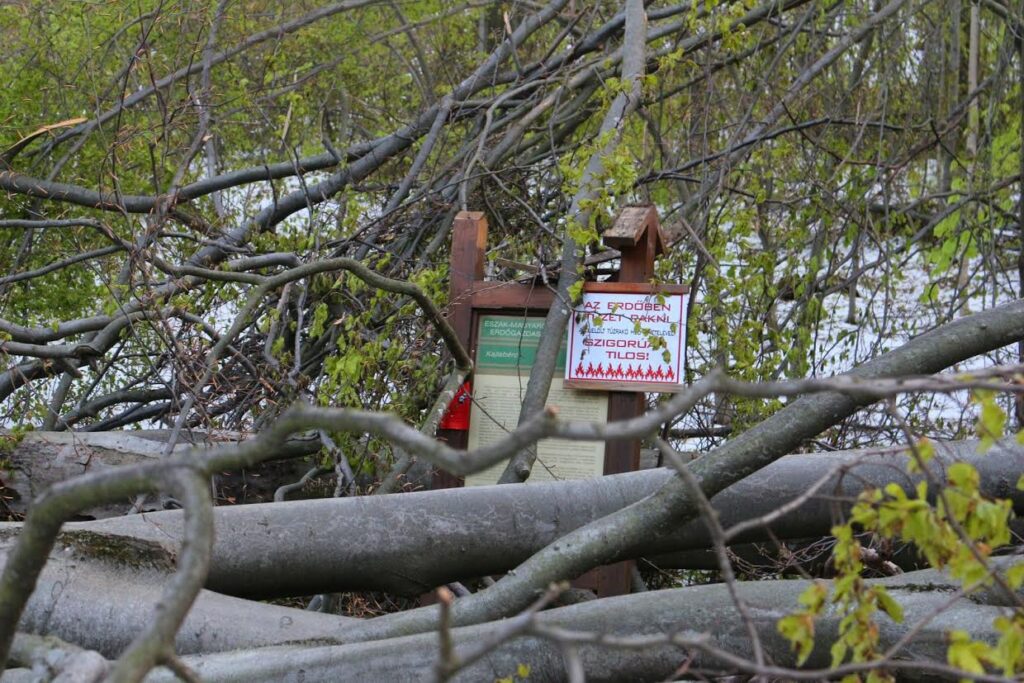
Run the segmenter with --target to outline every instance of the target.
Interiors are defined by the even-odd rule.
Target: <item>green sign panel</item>
[[[515,316],[485,315],[479,318],[476,361],[476,371],[492,374],[519,375],[529,372],[535,362],[538,343],[544,326],[544,318]],[[556,362],[556,372],[559,376],[565,372],[566,348],[565,339],[563,339]]]

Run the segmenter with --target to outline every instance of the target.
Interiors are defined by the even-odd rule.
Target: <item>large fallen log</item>
[[[278,504],[220,507],[216,511],[216,538],[208,588],[225,594],[261,598],[368,589],[415,595],[452,581],[506,572],[565,533],[650,495],[673,473],[661,469],[585,480],[511,487],[483,487],[383,496],[297,501]],[[768,528],[777,539],[800,539],[828,535],[841,499],[851,499],[865,487],[896,481],[910,491],[918,479],[906,474],[907,453],[900,448],[886,451],[849,451],[787,456],[715,496],[713,501],[725,526],[760,517],[807,493],[813,484],[833,473],[803,505],[773,521]],[[1024,467],[1024,448],[1008,438],[984,455],[977,454],[975,442],[941,443],[931,469],[941,479],[943,468],[954,460],[966,460],[978,469],[986,496],[1011,499],[1018,513],[1024,513],[1024,493],[1014,487]],[[175,510],[66,525],[66,531],[80,530],[151,541],[174,553],[181,540],[181,514]],[[640,546],[645,556],[708,548],[710,541],[704,523],[698,520],[682,526],[673,536]],[[765,527],[756,527],[734,540],[738,543],[765,540]],[[684,555],[664,558],[666,566],[687,562]],[[15,533],[17,525],[0,525],[0,532]]]
[[[685,662],[690,670],[751,671],[754,658],[751,639],[724,584],[712,584],[603,599],[539,613],[534,618],[538,630],[564,629],[592,637],[594,642],[577,642],[576,650],[587,681],[660,680],[675,678]],[[438,633],[424,634],[371,642],[321,646],[293,645],[184,658],[202,680],[210,682],[247,681],[435,680],[440,651]],[[903,609],[904,619],[898,624],[881,612],[875,617],[879,627],[879,651],[884,651],[907,637],[891,664],[908,679],[946,678],[928,663],[945,662],[949,630],[967,630],[974,638],[994,644],[999,634],[993,624],[995,617],[1012,615],[1013,610],[996,590],[956,599],[959,584],[939,571],[925,570],[879,580]],[[511,619],[452,629],[451,634],[456,657],[463,657],[491,641],[495,643],[485,656],[459,672],[452,681],[495,680],[513,675],[521,665],[529,666],[529,681],[558,681],[567,680],[565,650],[556,639],[529,634],[506,639]],[[793,666],[795,657],[789,644],[777,632],[778,619],[796,610],[797,599],[809,583],[803,580],[740,582],[736,591],[746,605],[768,661],[775,667]],[[814,648],[804,668],[827,669],[830,663],[829,646],[835,641],[841,615],[831,606],[817,623]],[[615,647],[600,635],[653,640],[630,647]],[[147,681],[171,681],[166,672],[154,672]],[[675,635],[691,645],[656,642]],[[1014,559],[997,557],[992,564],[1005,568]],[[787,679],[783,672],[771,678]]]
[[[0,517],[23,517],[35,496],[53,484],[87,473],[138,464],[158,459],[166,454],[170,430],[141,430],[128,432],[29,432],[18,436],[0,430]],[[288,460],[316,453],[320,447],[319,438],[294,438],[289,441],[276,459],[245,473],[224,473],[217,476],[217,487],[240,502],[272,500],[276,487],[296,481],[308,467],[304,462]],[[180,452],[196,445],[242,441],[247,436],[236,432],[213,432],[185,431],[173,451]],[[83,519],[97,519],[123,515],[130,508],[130,501],[81,510],[78,516]]]
[[[62,533],[21,620],[18,628],[26,632],[52,635],[110,657],[118,656],[148,623],[175,566],[175,555],[159,545],[150,542],[77,530]],[[177,635],[176,650],[180,653],[214,652],[229,649],[331,638],[356,619],[250,601],[205,590],[200,592]],[[10,539],[0,538],[0,557]]]
[[[736,616],[735,605],[724,584],[711,584],[598,600],[539,613],[530,627],[516,637],[500,638],[511,629],[508,620],[455,629],[451,632],[456,655],[462,657],[491,641],[494,645],[483,658],[460,671],[454,680],[490,680],[507,677],[523,663],[531,668],[530,680],[564,680],[564,651],[554,639],[537,636],[539,631],[565,628],[583,640],[577,647],[588,680],[658,680],[666,678],[685,660],[693,669],[744,670],[736,661],[753,662],[753,651],[747,628]],[[374,677],[386,680],[432,679],[439,654],[437,633],[345,645],[346,629],[354,620],[240,600],[203,592],[174,644],[190,666],[206,681],[365,680]],[[96,561],[76,550],[54,559],[41,584],[52,604],[43,624],[24,623],[25,630],[44,630],[113,659],[148,616],[147,604],[158,595],[160,552],[150,549],[139,554],[155,564],[143,570],[111,566],[103,582],[92,569],[79,576],[73,569],[77,561]],[[949,631],[961,628],[990,643],[998,638],[993,619],[1013,613],[1002,591],[985,589],[957,599],[958,583],[942,572],[926,569],[872,582],[884,584],[905,613],[899,624],[878,612],[882,650],[914,632],[895,657],[896,665],[944,660]],[[737,586],[769,661],[781,667],[794,665],[791,646],[776,632],[777,619],[794,611],[807,580],[743,582]],[[826,668],[840,617],[833,607],[818,621],[814,648],[805,667]],[[114,607],[107,602],[97,620],[98,602],[82,603],[82,588],[105,589],[118,598]],[[650,640],[621,649],[608,641],[608,635]],[[993,558],[992,565],[1004,571],[1020,557]],[[914,680],[927,678],[928,670],[912,669]],[[14,662],[27,664],[31,656],[22,654]],[[156,671],[149,680],[171,680]]]

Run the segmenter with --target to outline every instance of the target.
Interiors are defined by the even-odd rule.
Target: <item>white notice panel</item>
[[[491,375],[479,375],[474,386],[474,401],[472,405],[468,444],[470,450],[501,440],[517,426],[525,379],[513,376]],[[544,439],[536,444],[537,459],[527,483],[596,477],[603,475],[605,445],[603,441],[573,441],[561,439]],[[565,389],[562,380],[555,378],[552,383],[547,403],[558,408],[560,419],[590,422],[603,422],[607,420],[608,406],[607,394],[603,392],[587,392]],[[496,484],[509,461],[502,461],[495,466],[464,478],[466,486]]]
[[[499,441],[516,428],[526,386],[544,324],[543,317],[484,315],[478,320],[476,360],[472,391],[468,444],[470,450]],[[601,476],[604,470],[605,443],[601,441],[573,441],[558,439],[543,439],[535,445],[537,458],[528,482],[585,478]],[[573,390],[563,387],[563,380],[555,377],[552,382],[546,405],[558,407],[560,418],[589,422],[606,422],[608,413],[608,393]],[[488,469],[465,478],[466,486],[495,484],[508,463],[503,461]],[[564,368],[565,350],[563,346],[556,361],[556,372]]]
[[[565,374],[567,386],[622,391],[670,392],[678,389],[682,381],[685,332],[685,302],[682,294],[655,294],[628,292],[584,292],[581,301],[575,308],[570,322]]]

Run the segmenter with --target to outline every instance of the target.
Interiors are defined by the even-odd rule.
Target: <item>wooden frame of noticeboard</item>
[[[488,225],[483,213],[463,211],[457,215],[453,227],[450,272],[450,297],[448,319],[473,358],[477,358],[481,321],[494,320],[494,316],[514,316],[519,319],[543,318],[554,301],[553,293],[543,285],[484,281],[484,270]],[[665,239],[654,207],[625,207],[603,238],[606,246],[621,251],[620,266],[615,282],[585,283],[585,291],[614,291],[639,293],[649,296],[687,294],[686,285],[651,285],[656,257],[665,250]],[[643,415],[646,407],[644,391],[665,390],[665,386],[623,387],[613,382],[606,386],[590,385],[587,389],[603,391],[607,396],[607,421],[618,421]],[[632,562],[623,562],[588,573],[581,581],[582,585],[594,588],[600,596],[629,593]],[[615,440],[604,444],[603,475],[634,471],[639,468],[640,440]],[[465,449],[469,444],[470,429],[440,429],[436,435],[453,447]],[[439,471],[435,477],[434,488],[462,487],[463,479]]]

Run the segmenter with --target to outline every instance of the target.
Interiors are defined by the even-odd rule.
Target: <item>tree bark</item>
[[[55,636],[110,657],[117,657],[149,623],[174,568],[174,556],[149,543],[130,543],[100,535],[71,532],[65,533],[42,575],[19,625],[21,631]],[[180,655],[330,638],[343,628],[359,621],[351,618],[249,601],[205,590],[200,592],[176,637],[175,648]]]
[[[352,590],[379,590],[416,596],[445,583],[507,572],[545,546],[577,528],[645,498],[674,476],[669,470],[659,469],[593,479],[512,487],[475,487],[384,496],[312,500],[216,508],[215,546],[207,588],[230,595],[260,599]],[[725,527],[767,514],[806,493],[813,484],[840,466],[849,471],[835,472],[813,497],[769,525],[771,536],[783,540],[827,536],[840,508],[834,497],[852,498],[867,486],[881,486],[896,480],[911,494],[919,478],[905,474],[906,450],[888,449],[789,455],[715,496],[712,501]],[[942,468],[957,459],[969,462],[980,471],[982,489],[989,497],[1011,499],[1018,514],[1024,514],[1024,493],[1014,486],[1024,466],[1024,448],[1009,438],[982,456],[976,453],[976,441],[940,443],[931,469],[942,478]],[[172,554],[180,546],[182,514],[176,510],[67,525],[66,529],[133,538],[156,544]],[[639,543],[635,554],[649,556],[662,567],[705,566],[703,559],[679,554],[658,558],[660,554],[709,548],[710,542],[704,521],[696,520],[680,526],[676,532]],[[736,538],[737,543],[768,540],[767,530],[759,526]],[[13,533],[17,525],[0,525],[0,533]]]
[[[50,485],[87,473],[157,461],[166,453],[169,430],[143,430],[126,432],[30,432],[18,437],[0,432],[0,439],[17,439],[6,455],[0,454],[0,463],[7,463],[0,471],[0,516],[24,517],[32,499]],[[238,502],[271,501],[276,487],[298,480],[309,467],[302,461],[288,463],[289,459],[312,455],[320,449],[319,438],[292,438],[281,451],[278,459],[251,469],[246,473],[224,473],[216,477],[215,485],[227,495],[233,494]],[[243,441],[247,436],[236,432],[191,432],[182,435],[181,442],[174,450],[178,452],[209,441],[220,443]],[[123,515],[129,507],[127,502],[99,506],[81,511],[78,517],[98,519]]]
[[[751,664],[750,640],[724,584],[712,584],[601,599],[536,614],[535,623],[548,629],[558,627],[584,633],[632,636],[673,634],[714,647]],[[258,681],[421,680],[433,678],[439,650],[436,632],[372,642],[320,647],[295,646],[185,658],[204,681]],[[929,677],[924,660],[945,661],[948,630],[965,629],[975,638],[993,643],[999,636],[992,621],[1013,611],[991,592],[957,600],[943,610],[959,584],[936,570],[925,570],[879,581],[902,606],[906,617],[898,624],[879,612],[880,651],[892,646],[913,627],[924,624],[895,660],[916,668],[903,671],[917,680]],[[734,667],[706,650],[665,645],[623,650],[603,643],[578,646],[587,681],[662,680],[669,678],[692,655],[691,668],[729,670]],[[530,667],[530,681],[561,681],[567,678],[562,648],[552,640],[530,636],[507,640],[451,679],[458,681],[492,680],[513,675],[521,663]],[[780,666],[794,666],[794,656],[788,643],[777,633],[777,620],[796,609],[797,599],[809,583],[803,580],[741,582],[735,587],[752,612],[754,625],[771,661]],[[816,623],[815,646],[805,668],[827,668],[841,616],[832,608]],[[459,656],[508,630],[507,620],[453,629],[451,636]],[[150,680],[171,680],[164,674],[154,674]],[[1007,557],[992,562],[1006,567]]]

